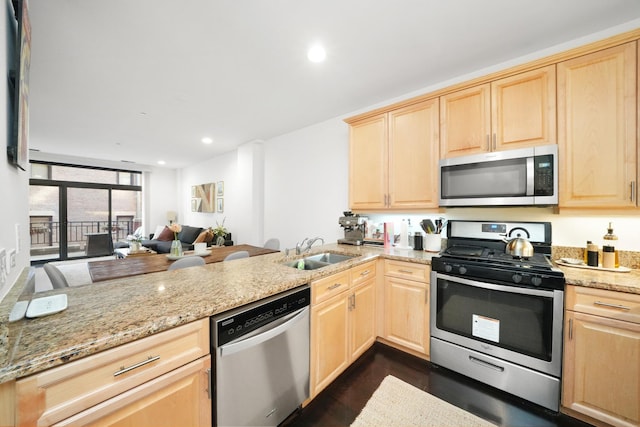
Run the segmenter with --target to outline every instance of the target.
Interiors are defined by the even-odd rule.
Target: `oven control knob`
[[[453,268],[451,265],[447,264],[445,266],[445,272],[449,273],[450,272],[454,269]]]
[[[534,286],[540,286],[542,282],[542,279],[539,277],[532,277],[531,282]]]
[[[512,277],[513,282],[516,283],[520,283],[522,280],[522,276],[518,274],[514,274]]]
[[[467,268],[463,266],[460,266],[458,272],[459,270],[459,274],[463,275],[466,274],[467,270]]]

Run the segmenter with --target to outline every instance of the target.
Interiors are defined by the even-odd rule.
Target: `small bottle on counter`
[[[615,266],[615,248],[612,246],[603,246],[603,250],[602,265],[603,268],[618,268],[616,267]]]
[[[597,245],[593,244],[592,241],[587,241],[586,252],[585,250],[586,256],[586,262],[588,266],[598,267],[598,249]]]
[[[612,254],[613,260],[613,265],[605,268],[619,268],[619,257],[618,252],[615,248],[615,244],[617,240],[617,236],[613,234],[612,222],[610,222],[606,232],[608,233],[603,236],[604,243],[603,244],[603,267],[605,267],[604,262],[604,251],[607,246],[607,252]]]

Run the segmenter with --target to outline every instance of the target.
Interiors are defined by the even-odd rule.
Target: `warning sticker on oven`
[[[499,338],[500,320],[474,314],[472,316],[472,335],[477,337],[495,342],[499,342]]]

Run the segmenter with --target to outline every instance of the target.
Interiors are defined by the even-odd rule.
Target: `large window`
[[[35,263],[53,260],[108,255],[117,242],[126,241],[126,237],[142,225],[142,176],[141,172],[39,162],[31,162],[30,194],[30,214],[31,260]]]

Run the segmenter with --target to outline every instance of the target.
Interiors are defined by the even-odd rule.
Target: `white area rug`
[[[411,426],[428,427],[456,426],[463,427],[495,427],[493,424],[444,401],[396,378],[389,375],[382,382],[350,427],[381,426],[390,426],[407,427]]]

